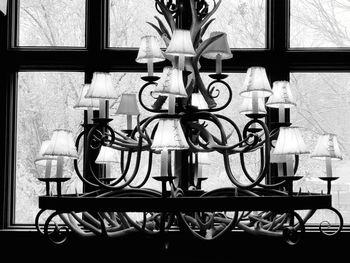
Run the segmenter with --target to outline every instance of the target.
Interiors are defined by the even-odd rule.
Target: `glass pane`
[[[350,77],[348,73],[293,73],[291,76],[291,83],[293,94],[296,98],[297,108],[291,110],[291,122],[297,126],[301,126],[303,131],[303,137],[310,151],[314,150],[318,136],[325,133],[332,133],[337,135],[338,140],[342,154],[343,160],[332,162],[333,177],[340,177],[332,185],[332,196],[333,206],[341,211],[346,223],[350,223],[350,178],[348,172],[350,168],[350,125],[348,118],[350,111],[350,107],[348,99],[350,96]],[[326,176],[326,168],[325,161],[310,158],[310,155],[302,155],[300,159],[300,167],[296,175],[304,176],[295,190],[302,186],[302,191],[319,192],[323,191],[326,194],[326,182],[320,180],[318,177]],[[327,219],[320,220],[315,217],[315,224]],[[334,214],[328,220],[333,221]]]
[[[86,0],[20,0],[19,21],[19,46],[60,46],[81,47],[85,47],[85,6]]]
[[[81,83],[84,83],[84,73],[50,72],[20,72],[18,75],[18,99],[17,122],[17,139],[16,162],[16,204],[15,223],[33,223],[37,212],[39,211],[38,204],[38,196],[45,194],[45,185],[36,178],[45,176],[45,166],[36,165],[34,162],[38,154],[42,142],[51,138],[52,133],[54,129],[63,127],[72,130],[75,139],[81,130],[80,124],[83,120],[83,113],[79,110],[73,109],[79,95]],[[71,160],[65,160],[64,172],[64,176],[72,178],[63,185],[63,192],[68,193],[75,193],[76,189],[81,193],[81,185],[80,181],[74,172],[73,163]],[[56,170],[52,166],[51,177],[55,174]]]
[[[290,31],[290,47],[294,48],[307,47],[350,47],[350,18],[349,14],[350,6],[350,2],[346,0],[291,0],[290,14],[291,18]]]
[[[265,48],[265,36],[266,4],[266,0],[259,0],[247,1],[249,0],[237,1],[231,0],[229,1],[222,1],[221,5],[213,16],[215,20],[209,27],[203,39],[207,38],[212,31],[223,31],[227,33],[229,44],[231,48]],[[128,0],[119,1],[115,0],[110,0],[110,41],[109,45],[112,47],[139,47],[141,37],[148,34],[157,35],[157,32],[146,22],[150,22],[158,26],[158,24],[154,16],[158,16],[163,22],[169,31],[171,31],[162,15],[157,12],[153,1],[144,1]],[[212,9],[213,1],[209,1],[210,6],[209,9]],[[164,41],[159,42],[165,47]]]
[[[213,16],[215,19],[209,27],[203,39],[207,38],[212,31],[217,31],[226,32],[230,48],[266,48],[266,0],[243,0],[239,1],[233,0],[223,1],[216,12]],[[213,1],[209,1],[211,5]]]
[[[110,0],[109,13],[110,13],[109,30],[109,47],[138,47],[140,44],[141,37],[147,35],[153,35],[159,37],[159,42],[163,48],[165,45],[161,39],[156,30],[146,22],[150,22],[158,26],[158,23],[154,16],[159,17],[166,27],[170,30],[162,15],[158,13],[155,7],[155,2],[152,0],[143,1],[133,0]]]

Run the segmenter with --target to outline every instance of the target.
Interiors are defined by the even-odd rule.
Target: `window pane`
[[[19,46],[62,46],[81,47],[85,46],[85,0],[20,0],[19,23]]]
[[[266,0],[259,0],[247,1],[249,0],[237,1],[231,0],[229,1],[222,1],[221,5],[213,16],[215,20],[209,27],[203,38],[207,38],[211,31],[223,31],[227,33],[229,44],[231,48],[265,48],[265,36]],[[162,20],[166,27],[170,30],[162,15],[157,12],[153,1],[147,1],[125,0],[122,1],[110,0],[110,41],[109,45],[112,47],[135,47],[139,46],[141,37],[148,34],[157,35],[157,32],[146,22],[151,22],[158,26],[158,24],[154,16],[158,16]],[[210,8],[211,11],[213,2],[209,0]],[[163,47],[165,47],[164,41],[160,41]]]
[[[170,29],[162,15],[158,13],[155,7],[155,2],[152,0],[141,1],[137,0],[110,0],[109,13],[110,13],[109,30],[109,47],[138,47],[140,44],[141,37],[147,35],[153,35],[159,37],[159,42],[162,48],[166,46],[154,28],[146,22],[150,22],[158,26],[158,23],[154,16],[159,17],[170,32]]]
[[[231,48],[266,48],[266,0],[244,0],[240,1],[232,0],[228,1],[223,1],[216,12],[213,16],[215,19],[209,27],[204,37],[206,39],[211,31],[217,31],[226,32],[229,44]]]
[[[17,140],[16,163],[16,204],[15,223],[33,223],[38,210],[38,196],[45,194],[45,185],[36,178],[45,176],[45,167],[34,164],[42,142],[50,138],[54,129],[63,127],[72,130],[75,139],[81,129],[80,123],[84,120],[82,111],[73,108],[79,95],[81,83],[84,83],[84,73],[44,72],[20,72],[18,75],[18,98],[17,121]],[[81,185],[80,181],[74,172],[73,163],[71,160],[65,160],[64,176],[72,177],[68,182],[63,184],[63,192],[68,193],[75,193],[76,189],[81,193]],[[55,174],[56,170],[52,166],[51,177]]]
[[[290,32],[290,46],[295,48],[302,47],[350,47],[350,18],[349,14],[350,8],[350,2],[346,0],[291,0],[291,8],[290,12],[291,16]]]
[[[350,97],[350,77],[348,73],[293,73],[291,76],[291,83],[293,94],[296,98],[297,108],[291,110],[291,122],[297,126],[303,127],[303,137],[310,151],[314,150],[318,136],[325,133],[332,133],[337,135],[338,140],[344,160],[332,162],[333,176],[340,178],[332,183],[333,206],[341,211],[346,223],[350,223],[350,178],[348,172],[350,168],[350,124],[348,120],[350,112],[350,107],[348,98]],[[322,191],[326,194],[326,183],[317,177],[326,176],[326,168],[325,161],[314,159],[307,155],[302,155],[300,159],[300,167],[296,175],[304,176],[300,183],[303,191],[318,192]],[[317,219],[315,217],[315,222],[322,222]],[[299,189],[299,185],[297,185],[296,191]],[[327,218],[332,221],[334,218]]]

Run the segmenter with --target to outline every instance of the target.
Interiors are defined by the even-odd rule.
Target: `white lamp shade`
[[[276,81],[274,82],[273,83],[273,89],[272,87],[273,94],[274,95],[270,96],[266,104],[267,107],[278,108],[282,104],[285,108],[289,108],[293,106],[296,106],[290,87],[290,85],[288,81]]]
[[[250,67],[247,71],[245,79],[243,86],[243,90],[240,93],[241,96],[246,97],[252,97],[254,92],[255,93],[257,97],[268,97],[272,95],[272,92],[270,84],[267,77],[265,68],[261,67]]]
[[[294,127],[290,126],[292,127],[281,127],[279,131],[279,133],[274,151],[274,154],[285,154],[283,155],[290,154],[292,155],[297,154],[304,154],[309,153],[309,152],[303,139],[300,131],[298,127]]]
[[[136,94],[130,94],[124,93],[121,98],[120,103],[116,112],[116,114],[133,115],[137,115],[140,113],[139,110],[137,103]]]
[[[205,100],[202,94],[198,93],[192,93],[191,98],[191,104],[199,109],[199,110],[208,109],[208,105]]]
[[[58,162],[56,162],[56,158],[52,156],[44,156],[44,154],[47,148],[50,143],[50,140],[47,140],[42,142],[39,152],[34,162],[37,165],[44,166],[46,165],[46,161],[51,160],[53,165],[54,165]]]
[[[243,98],[243,102],[240,108],[240,113],[243,114],[253,114],[253,111],[252,98],[251,98],[245,97],[247,98]],[[258,106],[257,108],[258,112],[254,112],[260,114],[267,114],[265,106],[264,98],[258,98]]]
[[[220,34],[223,34],[223,36],[218,38],[218,39],[213,42],[207,47],[202,56],[208,59],[216,59],[217,55],[220,55],[222,60],[229,59],[233,57],[227,39],[227,34],[223,32],[222,32],[214,31],[216,32],[211,32],[210,37],[212,37],[216,36]]]
[[[186,92],[183,80],[182,71],[179,70],[175,68],[168,67],[164,67],[163,72],[159,81],[153,93],[167,96],[169,95],[173,95],[176,97],[187,97],[187,92]]]
[[[151,148],[155,150],[183,150],[189,148],[180,123],[179,119],[174,119],[166,118],[164,119],[160,119],[158,125],[152,144]]]
[[[196,55],[191,38],[190,31],[181,29],[176,29],[173,33],[170,43],[165,52],[167,55],[171,55],[180,56],[180,55],[185,56],[192,57]]]
[[[49,144],[44,152],[43,156],[64,157],[66,157],[76,159],[78,158],[78,154],[75,145],[73,138],[72,132],[68,130],[64,129],[56,129],[53,133],[52,137]]]
[[[155,63],[160,62],[165,60],[165,58],[162,53],[159,43],[156,37],[154,36],[148,35],[142,37],[140,46],[136,60],[136,62],[141,63],[146,63],[151,62]]]
[[[105,100],[113,99],[117,99],[118,95],[116,91],[114,90],[112,82],[112,78],[110,73],[102,72],[94,72],[93,75],[92,81],[90,86],[85,97],[87,98],[100,99],[107,99]]]
[[[336,135],[332,134],[324,134],[319,136],[316,146],[311,155],[312,158],[323,159],[327,157],[337,160],[341,160],[342,158],[341,152],[339,146]]]
[[[99,107],[99,102],[97,99],[85,98],[86,95],[91,85],[89,84],[83,84],[82,87],[80,95],[78,100],[74,108],[83,109],[89,109],[87,108],[98,109]]]
[[[119,155],[118,150],[115,149],[110,147],[105,146],[101,146],[100,151],[95,161],[95,163],[102,164],[115,163],[119,163],[120,156]]]

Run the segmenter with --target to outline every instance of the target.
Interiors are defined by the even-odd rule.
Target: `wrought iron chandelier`
[[[118,97],[113,87],[110,72],[95,72],[91,84],[85,84],[76,107],[84,109],[85,115],[83,130],[76,139],[75,144],[71,131],[64,129],[55,130],[50,141],[44,142],[36,162],[46,166],[46,176],[38,179],[46,183],[46,195],[38,197],[40,210],[36,218],[36,229],[55,243],[63,243],[71,232],[84,237],[97,235],[116,237],[139,231],[149,235],[164,235],[172,231],[188,231],[200,239],[213,240],[232,230],[242,230],[249,233],[280,237],[290,244],[297,244],[305,230],[305,225],[318,209],[329,209],[339,217],[339,224],[333,232],[326,231],[320,223],[320,232],[329,235],[339,233],[343,226],[342,215],[331,205],[331,184],[333,180],[331,163],[332,159],[342,159],[335,134],[326,134],[321,136],[311,157],[326,159],[327,176],[319,178],[327,182],[327,194],[293,192],[293,183],[302,177],[295,175],[298,169],[299,155],[308,153],[299,128],[285,122],[285,109],[295,106],[288,81],[275,81],[271,87],[264,68],[256,66],[248,68],[241,94],[244,99],[242,111],[249,119],[242,131],[231,118],[218,113],[231,103],[232,91],[225,79],[227,75],[222,73],[222,59],[232,59],[232,54],[227,42],[226,33],[213,31],[207,39],[202,38],[212,22],[210,18],[220,6],[220,0],[211,7],[204,0],[190,0],[192,22],[190,30],[178,29],[175,19],[182,7],[170,1],[155,0],[155,6],[167,23],[156,17],[158,24],[149,23],[166,43],[166,50],[162,51],[155,36],[142,37],[136,62],[147,64],[148,75],[141,77],[145,82],[138,94],[138,101],[143,108],[154,114],[141,120],[138,108],[136,94],[123,94],[117,112],[127,116],[127,129],[119,131],[112,128],[109,124],[112,120],[109,116],[109,101]],[[210,191],[204,191],[201,186],[205,178],[201,176],[203,156],[211,152],[221,153],[227,177],[233,184]],[[84,185],[84,193],[62,194],[61,185],[71,178],[63,176],[64,158],[73,158],[75,170]],[[206,87],[201,77],[199,61],[201,57],[216,60],[216,72],[210,75],[212,82]],[[245,155],[254,152],[260,153],[258,176],[254,176],[247,170]],[[248,183],[243,183],[232,173],[230,155],[239,155],[242,171]],[[279,122],[269,128],[263,120],[267,115],[265,106],[279,109]],[[152,64],[166,60],[172,65],[164,67],[161,77],[154,75]],[[155,154],[161,159],[159,176],[150,177]],[[217,85],[226,90],[228,95],[222,106],[218,106],[216,100],[220,95]],[[111,178],[110,166],[114,162],[120,162],[121,171],[117,177]],[[143,188],[149,180],[158,180],[162,191]],[[238,141],[231,144],[223,123],[235,132]],[[148,159],[147,173],[140,175],[140,162],[146,155]],[[77,160],[79,146],[84,148],[82,172]],[[46,210],[52,211],[42,227],[39,220]],[[207,127],[208,122],[217,128],[220,135],[213,134]],[[153,106],[147,106],[144,96],[154,98]],[[49,176],[52,164],[57,166],[56,176]],[[278,175],[271,175],[271,165],[276,165]],[[145,178],[137,185],[133,184],[138,177]],[[56,194],[51,193],[51,184],[56,185]],[[61,224],[52,223],[55,217],[60,218]],[[137,115],[137,122],[133,126],[132,115]],[[306,211],[304,216],[299,215],[298,210]],[[144,92],[150,88],[151,94]]]

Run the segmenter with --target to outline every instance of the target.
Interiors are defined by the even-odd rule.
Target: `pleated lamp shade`
[[[46,150],[50,143],[50,140],[47,140],[42,142],[39,152],[34,162],[36,165],[45,166],[46,166],[47,161],[52,161],[52,164],[56,164],[56,158],[52,156],[44,156],[44,154]]]
[[[192,105],[198,108],[199,110],[208,109],[208,105],[205,100],[203,96],[201,95],[203,94],[197,93],[192,93],[191,98],[191,105]]]
[[[94,109],[98,109],[99,107],[99,103],[98,99],[94,99],[88,98],[85,97],[91,85],[89,84],[83,84],[82,87],[80,95],[76,105],[74,105],[74,108],[83,109],[87,109],[91,108]]]
[[[179,56],[181,55],[187,57],[192,57],[196,55],[191,38],[190,31],[181,29],[176,29],[173,33],[170,43],[165,52],[168,55],[172,55]]]
[[[169,95],[173,95],[176,97],[187,97],[187,94],[183,81],[182,71],[179,70],[175,68],[169,67],[164,67],[163,72],[159,81],[153,93],[167,96]]]
[[[151,62],[155,63],[160,62],[165,60],[165,58],[162,53],[158,40],[155,36],[149,35],[142,37],[140,46],[136,60],[136,62],[141,63],[146,63]]]
[[[223,32],[222,32],[214,31],[216,32],[211,32],[210,37],[216,36],[220,34],[223,34],[223,36],[219,38],[209,45],[203,53],[202,57],[209,59],[216,59],[217,55],[220,55],[221,59],[223,60],[232,58],[233,56],[230,49],[227,39],[227,34]]]
[[[290,85],[288,81],[275,81],[274,83],[273,81],[273,85],[272,92],[273,90],[273,95],[269,97],[267,102],[266,105],[267,107],[278,108],[282,104],[285,108],[289,108],[293,106],[296,106],[290,87]]]
[[[287,155],[304,154],[309,153],[309,152],[303,139],[299,128],[297,127],[289,126],[291,127],[281,127],[279,131],[279,133],[274,151],[274,154],[282,154]]]
[[[265,68],[261,67],[250,67],[247,71],[245,79],[243,86],[243,90],[240,93],[241,96],[246,97],[252,97],[254,93],[257,97],[268,97],[272,95],[272,92],[270,84],[267,77]]]
[[[113,86],[111,74],[106,72],[94,72],[93,75],[92,81],[90,86],[85,97],[87,98],[100,99],[110,100],[111,99],[117,99],[118,95]]]
[[[179,119],[171,118],[165,118],[159,120],[158,127],[155,134],[152,144],[151,148],[155,150],[183,150],[189,148],[180,123]]]
[[[115,149],[110,147],[105,146],[101,146],[100,151],[95,161],[95,163],[102,164],[115,163],[119,163],[120,161],[120,157],[118,152],[119,151]]]
[[[332,159],[338,160],[342,160],[342,157],[337,138],[335,134],[324,134],[319,136],[317,143],[314,150],[313,151],[310,156],[313,158],[320,159],[324,159],[328,157]]]
[[[132,94],[124,93],[121,98],[120,103],[116,112],[116,114],[131,115],[138,115],[140,112],[137,103],[136,94]]]
[[[73,138],[72,132],[68,130],[64,129],[56,129],[54,131],[49,144],[43,154],[43,156],[64,157],[72,158],[73,159],[77,159],[78,155]]]
[[[247,98],[243,98],[243,101],[241,105],[240,110],[239,112],[242,114],[264,114],[268,113],[266,111],[265,105],[264,98],[258,98],[258,104],[257,111],[259,112],[253,112],[252,98],[246,97]]]

